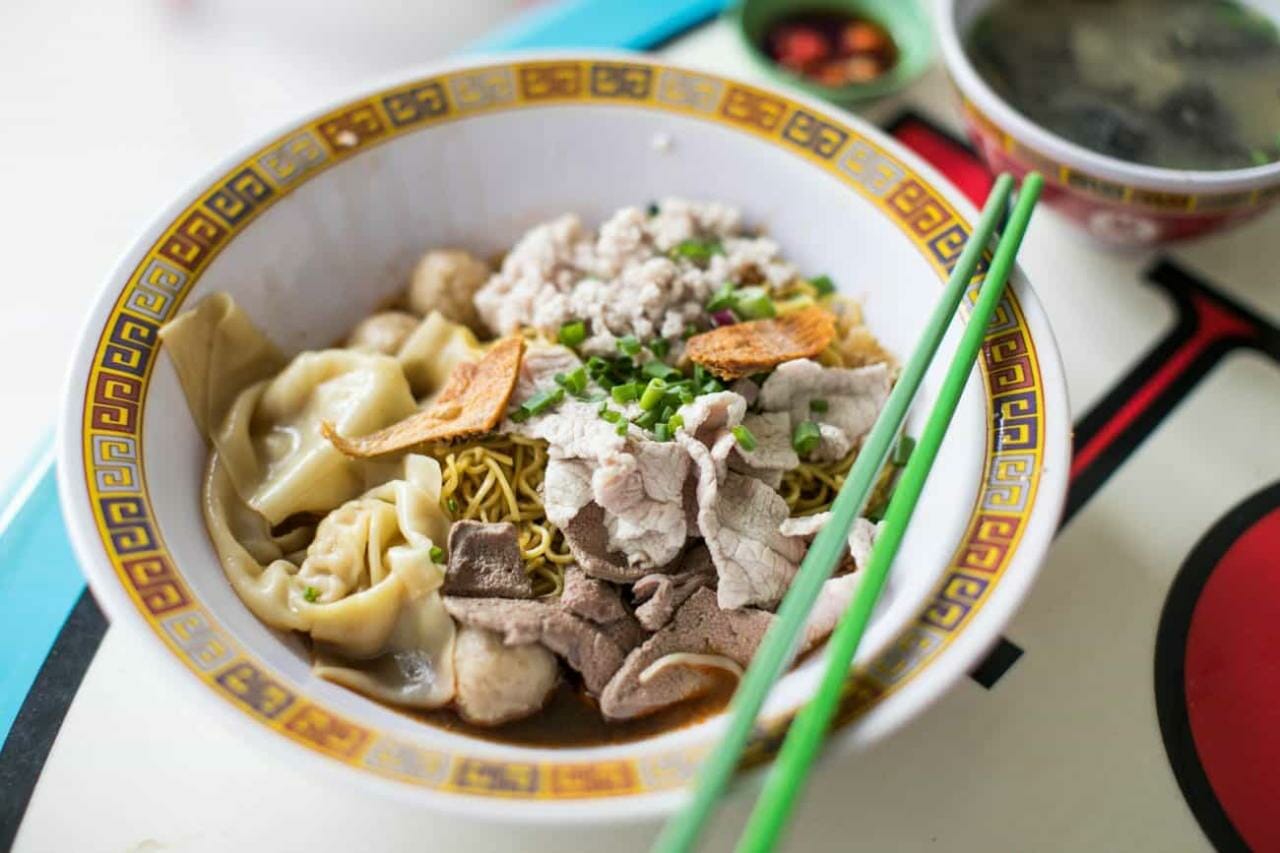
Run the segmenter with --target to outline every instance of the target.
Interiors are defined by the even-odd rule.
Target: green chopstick
[[[973,234],[961,254],[913,353],[909,358],[831,507],[832,516],[817,534],[777,612],[777,616],[744,675],[731,703],[727,728],[699,772],[690,799],[667,824],[653,847],[660,853],[683,853],[692,849],[734,773],[768,693],[794,656],[798,639],[823,585],[843,557],[848,530],[864,507],[923,378],[968,286],[980,259],[1003,216],[1014,182],[1009,175],[1001,175],[996,181]]]
[[[819,688],[793,722],[749,820],[738,848],[739,853],[763,853],[774,849],[805,782],[811,764],[820,749],[827,730],[838,707],[849,669],[957,406],[986,336],[987,327],[1004,292],[1006,283],[1043,183],[1039,174],[1031,173],[1024,181],[962,337],[922,433],[896,487],[855,597],[841,618],[827,644],[827,662]]]

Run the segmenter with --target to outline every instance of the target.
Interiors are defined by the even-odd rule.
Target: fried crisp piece
[[[454,368],[441,391],[430,406],[397,423],[364,437],[348,438],[339,435],[331,423],[322,423],[323,434],[343,453],[355,457],[373,457],[424,444],[488,433],[502,420],[516,383],[524,348],[524,339],[517,334],[498,341],[478,362],[462,362]]]
[[[831,313],[819,307],[809,307],[780,317],[733,324],[694,336],[688,340],[685,353],[690,360],[703,366],[721,379],[732,380],[760,373],[789,360],[815,357],[827,347],[835,336],[835,324]]]

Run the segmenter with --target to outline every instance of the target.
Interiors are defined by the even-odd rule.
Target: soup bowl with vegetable
[[[940,177],[875,130],[811,101],[631,56],[552,55],[440,65],[323,107],[235,154],[162,213],[107,280],[74,360],[61,427],[60,482],[70,531],[94,592],[118,626],[142,627],[182,681],[278,749],[279,760],[332,768],[354,783],[417,802],[509,819],[610,820],[668,810],[715,741],[725,704],[773,614],[967,237],[974,212]],[[966,391],[850,680],[835,748],[864,747],[899,727],[973,667],[1026,594],[1058,521],[1066,484],[1070,426],[1060,365],[1044,315],[1024,277],[1015,276]],[[913,415],[806,629],[801,659],[769,699],[749,759],[763,763],[816,682],[825,638],[854,588],[922,416]],[[935,399],[945,364],[927,375],[918,408]]]
[[[1101,241],[1118,246],[1142,246],[1196,236],[1232,226],[1270,208],[1280,193],[1280,4],[1250,0],[1123,0],[1107,4],[1084,0],[1047,4],[1024,0],[943,0],[935,10],[941,51],[958,93],[969,133],[992,170],[1041,171],[1046,177],[1045,199]]]

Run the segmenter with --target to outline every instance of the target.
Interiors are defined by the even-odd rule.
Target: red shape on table
[[[1185,663],[1185,690],[1188,718],[1197,753],[1213,791],[1240,835],[1255,850],[1280,850],[1280,822],[1277,818],[1277,805],[1280,801],[1280,511],[1278,507],[1262,518],[1228,549],[1211,574],[1196,604],[1187,637]]]
[[[1188,368],[1208,347],[1225,339],[1256,335],[1256,328],[1246,320],[1201,293],[1194,293],[1190,296],[1196,320],[1196,328],[1192,334],[1167,361],[1162,364],[1111,419],[1074,452],[1070,474],[1073,479],[1095,461],[1117,437],[1126,432],[1133,424]]]

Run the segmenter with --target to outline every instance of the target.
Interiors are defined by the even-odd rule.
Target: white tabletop
[[[1272,361],[1241,353],[1222,362],[1064,530],[1032,595],[1006,632],[1026,653],[990,691],[968,680],[892,739],[853,759],[827,762],[815,775],[788,846],[795,850],[1203,850],[1208,846],[1178,790],[1159,737],[1151,684],[1153,634],[1170,580],[1194,543],[1222,513],[1280,472],[1280,446],[1264,432],[1280,420],[1280,374]],[[201,12],[148,5],[108,12],[86,3],[81,16],[65,9],[5,10],[0,26],[0,85],[14,88],[23,130],[0,165],[12,194],[2,233],[18,235],[12,303],[0,315],[0,345],[18,370],[18,401],[31,416],[6,425],[0,466],[13,465],[15,446],[35,437],[80,314],[115,251],[180,184],[230,146],[380,65],[383,57],[347,58],[340,68],[292,40],[216,39]],[[114,628],[108,633],[63,726],[18,835],[16,851],[438,850],[642,850],[657,824],[589,830],[529,829],[415,811],[306,774],[258,752],[162,661],[142,633]],[[1171,301],[1141,279],[1152,255],[1102,253],[1052,212],[1037,212],[1021,260],[1050,314],[1066,363],[1073,406],[1078,413],[1096,401],[1172,324]],[[1177,248],[1168,254],[1273,319],[1279,317],[1280,215],[1274,213],[1228,234]],[[672,46],[670,56],[749,76],[729,33],[717,24]],[[953,116],[942,74],[935,71],[893,103],[877,105],[869,116],[881,121],[908,104],[946,122]],[[748,805],[740,794],[724,810],[707,849],[728,849]],[[88,108],[100,119],[101,140],[86,140],[60,112]],[[91,238],[59,241],[59,224],[92,220]],[[249,2],[214,4],[246,18]],[[70,23],[56,38],[49,36],[55,18]],[[14,84],[14,64],[27,68],[22,84]],[[41,41],[60,61],[36,56]]]

